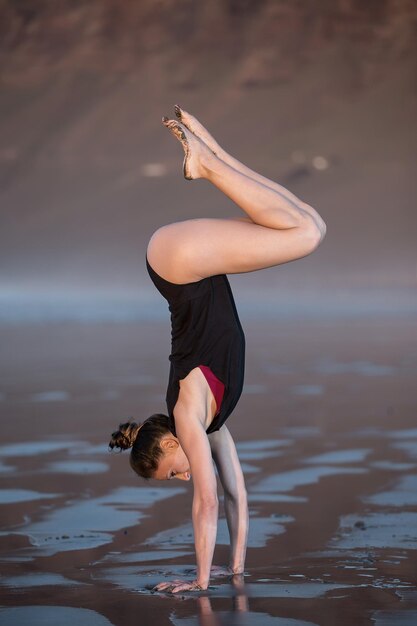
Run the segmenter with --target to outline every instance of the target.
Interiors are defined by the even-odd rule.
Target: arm
[[[196,420],[191,423],[190,416],[187,411],[188,423],[181,419],[181,407],[175,414],[177,436],[189,461],[194,488],[192,515],[197,565],[197,584],[205,589],[209,586],[210,571],[216,539],[218,511],[217,484],[207,435],[201,423]]]
[[[177,581],[173,583],[162,583],[156,587],[159,591],[168,589],[174,593],[198,588],[207,589],[209,583],[211,566],[216,539],[218,510],[217,485],[209,441],[203,425],[206,415],[206,391],[203,385],[193,384],[193,373],[185,381],[181,381],[181,390],[174,412],[177,437],[184,452],[189,462],[194,488],[192,514],[197,566],[197,578],[192,583]]]
[[[229,566],[233,573],[242,573],[244,569],[249,523],[247,497],[243,474],[233,439],[225,424],[220,430],[209,435],[209,439],[213,455],[224,491],[224,497],[225,509],[231,544],[230,560]]]

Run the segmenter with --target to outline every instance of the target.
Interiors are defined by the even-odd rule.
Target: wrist
[[[209,584],[209,580],[205,579],[206,580],[202,579],[199,578],[195,580],[196,587],[197,586],[203,590],[205,590],[208,588]]]

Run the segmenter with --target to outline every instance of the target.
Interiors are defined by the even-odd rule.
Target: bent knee
[[[305,241],[305,245],[307,250],[307,255],[315,251],[324,239],[326,232],[326,225],[320,216],[310,216],[306,221],[305,225],[303,225],[303,237]]]

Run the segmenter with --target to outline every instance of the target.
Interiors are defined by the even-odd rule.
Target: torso
[[[179,401],[184,391],[186,398],[190,398],[190,410],[202,423],[207,432],[217,412],[217,405],[215,397],[209,384],[200,367],[196,367],[183,379],[179,381],[180,386],[179,390],[178,399]],[[198,411],[195,411],[196,404],[200,407]],[[176,409],[174,405],[173,414],[175,415]]]
[[[156,287],[167,300],[171,314],[172,334],[171,366],[167,392],[167,403],[168,413],[172,421],[172,431],[175,435],[174,408],[179,396],[180,382],[186,379],[193,370],[201,365],[208,367],[225,387],[224,395],[220,411],[215,415],[215,405],[209,385],[205,382],[207,393],[211,403],[207,418],[208,423],[206,429],[208,434],[219,429],[232,411],[240,396],[243,384],[245,340],[227,278],[224,274],[182,284],[174,283],[158,275],[147,261],[149,274]],[[204,377],[201,371],[200,382]]]

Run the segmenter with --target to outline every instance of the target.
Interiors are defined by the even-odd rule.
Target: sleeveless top
[[[176,435],[173,411],[179,395],[179,381],[183,379],[195,368],[201,365],[209,367],[214,374],[225,386],[224,394],[220,409],[205,432],[209,434],[220,429],[235,407],[242,393],[244,374],[245,338],[237,312],[229,282],[225,275],[212,276],[192,283],[180,284],[171,283],[158,275],[146,260],[148,273],[159,292],[168,302],[171,319],[171,346],[169,378],[166,399],[171,432]]]

